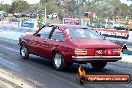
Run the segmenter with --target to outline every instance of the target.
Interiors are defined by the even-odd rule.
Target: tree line
[[[122,1],[118,0],[40,0],[40,2],[35,4],[30,4],[26,1],[22,0],[13,0],[12,4],[11,5],[7,4],[0,3],[0,10],[7,11],[5,12],[12,13],[18,12],[20,13],[27,12],[44,11],[46,5],[47,10],[47,14],[58,13],[60,17],[80,17],[82,16],[84,12],[92,12],[96,14],[96,16],[103,18],[105,17],[109,17],[110,18],[120,16],[118,17],[132,16],[132,4],[129,6],[126,4],[120,2]]]

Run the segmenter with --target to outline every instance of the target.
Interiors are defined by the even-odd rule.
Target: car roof
[[[61,28],[88,28],[85,26],[76,25],[68,24],[52,24],[53,26],[57,26]]]

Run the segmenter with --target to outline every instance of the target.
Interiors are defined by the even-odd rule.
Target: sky
[[[39,0],[24,0],[31,4],[34,4],[39,2]],[[126,3],[128,5],[132,4],[132,2],[125,0],[119,0],[123,3]],[[12,0],[0,0],[1,3],[3,1],[5,3],[11,4]]]
[[[123,3],[126,3],[128,5],[132,4],[132,1],[123,0],[119,0]]]

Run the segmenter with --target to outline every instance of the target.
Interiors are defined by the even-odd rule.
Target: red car
[[[33,54],[39,56],[44,57],[48,59],[52,62],[55,69],[57,70],[61,70],[67,68],[73,64],[73,62],[78,63],[91,63],[92,67],[96,69],[101,69],[105,67],[108,61],[109,62],[114,62],[119,60],[123,57],[120,56],[120,52],[121,48],[120,46],[112,42],[107,40],[102,36],[95,31],[86,27],[79,26],[73,25],[59,24],[55,24],[57,25],[45,25],[44,27],[37,31],[33,33],[27,34],[19,38],[20,50],[20,54],[22,59],[27,59],[29,58],[29,54]]]

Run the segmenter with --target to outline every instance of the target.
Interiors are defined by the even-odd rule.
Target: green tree
[[[59,8],[57,4],[56,5],[56,0],[40,0],[39,6],[39,10],[43,10],[44,11],[45,10],[45,6],[46,6],[47,12],[47,14],[50,14],[56,12],[56,13],[59,12],[60,9]]]
[[[29,13],[30,12],[38,11],[39,7],[39,3],[35,4],[31,4],[29,9]]]
[[[46,3],[50,1],[53,1],[51,0],[40,0],[41,5],[42,4]]]
[[[9,4],[3,4],[3,2],[0,2],[0,11],[2,11],[9,12],[10,6]]]
[[[113,18],[117,16],[127,16],[128,11],[128,7],[127,4],[121,3],[121,1],[119,0],[97,0],[99,1],[95,1],[98,2],[96,4],[96,8],[97,9],[93,10],[96,14],[97,16],[105,18],[104,17],[108,18],[106,17]]]
[[[127,16],[128,10],[128,5],[123,3],[119,4],[118,4],[117,8],[115,9],[117,9],[116,12],[118,16]]]
[[[132,3],[128,8],[128,14],[131,15],[132,15]]]
[[[103,2],[98,2],[96,7],[96,11],[95,11],[97,16],[102,17],[107,17],[105,18],[109,17],[109,18],[113,17],[115,9],[113,5],[106,1],[101,1]]]
[[[4,10],[4,7],[3,2],[0,2],[0,10]]]
[[[5,12],[10,13],[10,7],[12,7],[8,4],[4,4],[4,11],[7,11]]]
[[[70,17],[76,17],[78,9],[78,5],[76,1],[74,0],[70,0],[66,2],[65,3],[65,9]]]
[[[23,0],[13,0],[12,4],[11,5],[10,11],[13,13],[16,12],[24,12],[28,10],[29,10],[30,6],[28,2]]]

